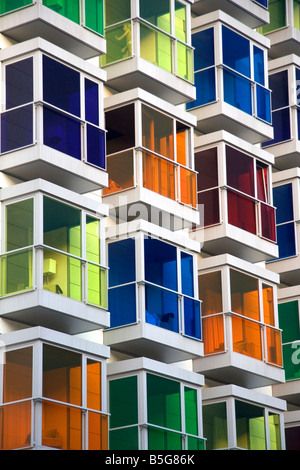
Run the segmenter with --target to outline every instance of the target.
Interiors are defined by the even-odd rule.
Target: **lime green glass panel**
[[[100,222],[99,220],[89,216],[87,216],[86,219],[86,256],[87,260],[97,263],[100,263]]]
[[[269,0],[268,3],[268,8],[270,16],[270,23],[258,29],[259,32],[263,34],[270,32],[283,27],[286,25],[286,19],[285,0]]]
[[[147,401],[148,423],[179,431],[181,431],[181,417],[180,394],[180,383],[169,379],[150,374],[147,374]]]
[[[198,435],[198,420],[197,397],[197,390],[185,387],[184,391],[185,413],[185,431],[189,434]]]
[[[280,418],[278,414],[274,413],[269,413],[269,423],[270,443],[270,450],[281,450],[281,443],[280,424]]]
[[[1,296],[28,290],[33,288],[33,248],[25,250],[21,250],[1,257]]]
[[[118,450],[116,451],[123,450],[139,450],[138,431],[138,426],[134,426],[132,427],[128,427],[120,429],[113,430],[109,432],[109,450]]]
[[[109,392],[110,414],[110,429],[126,426],[138,423],[138,404],[137,381],[137,376],[128,377],[109,381]]]
[[[148,429],[148,450],[182,450],[182,439],[181,434],[150,427]]]
[[[237,447],[252,450],[266,450],[265,421],[263,408],[250,404],[242,402],[237,400],[235,403],[236,417],[237,443]]]
[[[298,29],[300,29],[300,0],[294,0],[293,3],[293,8],[294,20],[294,24],[293,26]]]
[[[28,246],[33,244],[33,199],[28,199],[23,201],[12,204],[6,206],[6,251],[9,251]]]
[[[104,17],[103,4],[103,0],[85,0],[85,26],[98,33],[102,35],[104,34]]]
[[[170,0],[140,0],[140,17],[144,19],[166,32],[169,33],[171,32],[171,23],[170,4]]]
[[[192,81],[193,81],[193,52],[191,48],[179,42],[177,42],[177,74],[181,77],[187,80]]]
[[[100,306],[107,309],[107,270],[99,266],[88,263],[88,303]]]
[[[106,26],[114,24],[119,23],[130,18],[131,16],[130,0],[105,0],[105,22]]]
[[[132,48],[131,23],[127,22],[112,27],[106,28],[105,32],[105,36],[107,47],[107,51],[105,55],[101,58],[101,62],[102,66],[118,61],[131,56],[132,54]]]
[[[43,270],[43,289],[80,301],[82,300],[82,294],[81,265],[81,261],[77,259],[56,251],[47,249],[44,249]]]
[[[80,7],[79,0],[43,0],[43,4],[47,7],[54,11],[55,11],[65,17],[79,24],[80,20]]]
[[[287,343],[296,340],[300,340],[300,328],[299,321],[300,323],[299,314],[299,305],[297,300],[289,302],[278,304],[279,326],[282,330],[282,342]]]
[[[10,12],[19,8],[29,5],[30,5],[34,2],[31,0],[1,0],[0,5],[0,14]]]
[[[186,27],[187,23],[187,17],[186,6],[181,3],[177,1],[175,1],[175,37],[180,40],[184,42],[188,41],[187,40],[187,31]]]
[[[226,402],[220,402],[222,403],[217,403],[203,406],[203,436],[207,439],[206,444],[206,449],[209,450],[220,449],[224,449],[228,448],[227,421]]]
[[[194,437],[188,436],[187,440],[188,446],[188,450],[205,450],[205,440],[200,438],[196,438]]]
[[[172,71],[172,46],[170,37],[147,26],[143,24],[140,24],[140,47],[141,57],[155,65],[156,65],[166,70],[171,73]]]
[[[300,378],[300,341],[292,343],[282,345],[283,353],[283,363],[285,371],[285,376],[286,380],[294,380]]]

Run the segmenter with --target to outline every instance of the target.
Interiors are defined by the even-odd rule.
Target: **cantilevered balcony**
[[[0,56],[3,69],[3,90],[1,106],[1,128],[0,171],[23,180],[42,178],[80,193],[85,193],[107,186],[108,178],[105,169],[105,141],[103,99],[103,82],[106,74],[96,67],[88,64],[84,61],[41,39],[37,38],[2,50]]]
[[[91,200],[41,180],[34,181],[20,184],[1,190],[2,212],[5,227],[1,250],[1,295],[0,316],[26,324],[43,326],[71,334],[79,333],[104,327],[109,325],[109,316],[107,312],[107,269],[105,265],[104,222],[103,216],[107,215],[106,208],[97,201]]]
[[[52,0],[1,0],[0,11],[0,32],[15,42],[22,42],[36,37],[40,37],[84,59],[86,59],[97,56],[106,52],[106,43],[104,37],[104,4],[103,0]]]
[[[229,253],[252,262],[260,261],[275,258],[278,254],[278,248],[276,242],[275,210],[272,199],[271,176],[272,155],[258,148],[253,146],[226,132],[221,131],[204,136],[196,137],[194,150],[195,168],[197,175],[198,206],[200,214],[200,226],[195,228],[191,233],[191,237],[200,241],[202,245],[202,251],[212,255],[224,253]]]
[[[107,230],[109,276],[108,303],[110,314],[110,328],[104,331],[104,343],[113,349],[131,355],[143,355],[147,357],[169,363],[201,356],[203,352],[203,346],[201,342],[201,327],[200,304],[198,299],[197,270],[197,261],[198,243],[190,241],[188,237],[174,234],[153,224],[141,220],[110,227]]]
[[[189,450],[205,450],[205,438],[202,433],[202,399],[201,394],[204,383],[204,376],[181,368],[140,357],[140,358],[119,361],[108,364],[108,387],[110,412],[109,447],[111,451],[126,450],[158,450],[162,451]]]
[[[108,450],[108,418],[106,394],[106,361],[109,356],[109,349],[105,346],[39,327],[33,327],[1,335],[0,350],[1,359],[0,380],[0,450]]]
[[[194,3],[191,8],[194,15],[203,15],[216,10],[221,10],[251,28],[255,28],[269,23],[268,0],[194,0]]]
[[[187,104],[187,109],[197,117],[197,129],[202,133],[208,133],[223,129],[236,135],[251,143],[259,143],[274,137],[271,122],[271,95],[268,86],[267,63],[268,40],[228,15],[219,10],[193,19],[192,26],[192,41],[194,49],[195,62],[194,66],[195,74],[196,100]]]
[[[150,2],[146,0],[107,0],[105,13],[106,17],[105,38],[107,42],[107,54],[101,57],[101,65],[107,72],[107,85],[120,92],[137,87],[140,87],[174,104],[182,103],[195,98],[195,91],[193,85],[193,50],[191,46],[190,23],[190,1],[164,0],[155,0]]]
[[[284,371],[282,367],[281,331],[278,324],[276,288],[280,278],[267,270],[230,255],[222,255],[199,260],[198,268],[199,278],[199,297],[202,302],[202,322],[204,350],[204,358],[194,360],[194,370],[204,374],[207,379],[219,383],[232,383],[249,388],[253,388],[284,382]]]
[[[140,89],[136,89],[122,93],[105,98],[105,114],[107,134],[107,170],[109,177],[109,187],[103,191],[103,199],[112,209],[121,222],[133,220],[138,217],[152,222],[172,230],[180,229],[199,222],[196,199],[196,173],[194,169],[193,142],[193,125],[195,118],[188,113]]]
[[[267,450],[285,450],[284,419],[284,414],[286,407],[286,403],[282,400],[259,392],[246,389],[233,385],[225,385],[217,387],[204,388],[202,392],[203,402],[203,430],[206,440],[206,450],[254,450],[258,451]]]

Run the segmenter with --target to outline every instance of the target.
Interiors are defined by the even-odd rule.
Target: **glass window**
[[[108,244],[108,253],[109,275],[109,286],[111,287],[135,281],[135,239],[128,239]]]
[[[140,26],[140,53],[142,58],[159,67],[165,70],[170,73],[172,73],[172,39],[164,33],[158,31],[153,28],[141,23]],[[145,3],[151,7],[152,5],[152,1],[151,3],[147,0]]]
[[[263,284],[262,287],[263,308],[264,318],[264,323],[265,323],[271,326],[275,326],[274,304],[274,296],[273,287]]]
[[[286,24],[286,13],[285,0],[268,0],[268,8],[270,16],[270,23],[260,28],[259,30],[262,34],[266,34],[271,31],[284,27]]]
[[[184,42],[188,41],[187,40],[187,17],[186,6],[178,1],[176,0],[175,1],[175,37],[180,40]]]
[[[283,258],[296,255],[295,227],[294,224],[292,183],[284,185],[278,186],[273,188],[273,195],[274,205],[277,209],[276,213],[277,235],[277,242],[279,249],[279,258]]]
[[[31,4],[34,2],[31,0],[4,0],[0,2],[0,13],[6,13],[17,9]]]
[[[268,417],[269,423],[270,443],[270,450],[281,450],[281,439],[280,420],[280,416],[276,413],[272,413],[270,412]]]
[[[227,184],[232,187],[242,192],[255,197],[254,182],[254,163],[252,158],[226,145],[226,164]]]
[[[182,289],[182,293],[191,297],[195,296],[194,295],[194,281],[193,260],[193,256],[187,253],[183,252],[181,252],[181,277]]]
[[[85,12],[85,26],[90,29],[102,35],[104,34],[104,17],[103,4],[103,0],[84,0]]]
[[[293,8],[294,18],[294,22],[293,26],[297,29],[300,30],[300,1],[298,0],[293,0]]]
[[[6,108],[7,110],[33,101],[33,57],[7,65],[5,68],[6,98]]]
[[[272,110],[280,109],[289,105],[288,84],[288,73],[287,69],[282,71],[274,74],[269,75],[269,86],[272,91]]]
[[[138,399],[137,376],[131,376],[133,377],[128,377],[109,381],[109,393],[110,415],[110,429],[137,424],[138,422]]]
[[[148,149],[174,160],[174,138],[173,119],[150,108],[143,105],[142,108],[142,138],[143,146]]]
[[[214,28],[211,28],[192,34],[192,44],[195,50],[194,55],[194,66],[195,72],[212,66],[215,64],[214,47]]]
[[[91,359],[87,359],[86,369],[87,367],[86,378],[87,402],[87,407],[101,412],[102,407],[101,398],[101,362]]]
[[[134,283],[107,290],[108,292],[108,306],[110,313],[110,327],[117,327],[123,325],[135,323],[137,321],[136,302],[136,287]]]
[[[217,271],[215,272],[199,275],[199,297],[202,301],[202,315],[204,316],[213,314],[218,313],[223,311],[222,298],[221,272],[222,271]]]
[[[300,334],[299,311],[299,305],[297,300],[293,301],[278,304],[279,326],[282,330],[282,342],[287,343],[300,340]]]
[[[80,17],[80,7],[79,0],[61,0],[58,2],[54,2],[50,0],[43,0],[43,4],[53,10],[64,16],[69,19],[77,23],[79,23]]]
[[[28,105],[1,114],[1,152],[4,153],[19,148],[25,147],[33,144],[33,109],[32,105]]]
[[[254,65],[254,80],[258,83],[263,86],[265,85],[265,79],[264,58],[264,51],[258,47],[254,45],[253,47]]]
[[[0,450],[22,449],[31,446],[31,428],[32,418],[31,413],[32,409],[32,405],[30,401],[25,401],[3,406],[0,406],[0,433],[1,437],[0,444]]]
[[[178,290],[177,279],[177,252],[176,247],[159,240],[148,238],[144,239],[145,255],[145,280],[167,288],[176,291]]]
[[[147,0],[140,0],[140,16],[144,19],[161,29],[168,33],[171,33],[171,19],[170,4],[169,0],[154,0],[150,2]]]
[[[28,246],[33,245],[33,199],[27,199],[16,203],[10,204],[6,206],[6,251],[9,251]]]
[[[147,374],[147,405],[148,423],[177,431],[181,431],[181,412],[180,389],[180,384],[179,382],[151,374]]]
[[[256,219],[256,206],[255,201],[241,195],[232,191],[228,190],[227,193],[228,215],[228,222],[233,225],[244,230],[253,234],[257,234]]]
[[[81,159],[81,126],[80,122],[68,116],[56,111],[44,107],[43,113],[44,135],[43,137],[45,145],[79,160]]]
[[[184,387],[184,391],[185,413],[185,429],[188,434],[198,435],[198,418],[197,395],[197,390],[188,387]]]
[[[197,187],[198,191],[199,191],[219,186],[218,179],[218,167],[217,148],[215,147],[195,154],[195,168],[198,173],[197,178]]]
[[[177,293],[170,292],[170,291],[153,286],[149,284],[146,284],[145,289],[145,300],[146,322],[160,327],[177,333],[179,332],[179,320],[178,297]]]
[[[130,0],[122,0],[122,3],[118,0],[105,0],[105,12],[106,26],[107,26],[121,22],[124,20],[129,19],[131,15],[130,10],[131,12],[130,5]]]
[[[256,320],[260,320],[259,306],[258,285],[258,280],[249,276],[234,270],[230,270],[231,301],[231,310],[234,312]]]
[[[224,69],[223,73],[224,89],[224,101],[229,104],[243,111],[248,114],[252,115],[252,105],[251,84],[250,80],[244,78],[235,73],[228,70]]]
[[[115,110],[105,112],[105,116],[107,133],[106,143],[107,149],[107,155],[111,154],[125,150],[126,150],[135,146],[135,129],[134,104],[122,107]]]
[[[32,347],[23,348],[5,352],[5,358],[3,374],[3,402],[5,403],[24,399],[32,397],[32,383],[33,375],[32,371],[33,363],[33,352]]]
[[[266,450],[265,420],[264,415],[264,409],[254,405],[236,400],[235,403],[236,420],[237,440],[237,444],[239,448],[251,450]]]
[[[249,40],[238,34],[232,30],[222,25],[223,63],[225,65],[247,77],[250,78],[250,44]]]
[[[226,402],[221,402],[203,406],[203,434],[207,440],[206,445],[206,450],[223,449],[228,448],[227,421]]]
[[[93,124],[97,126],[99,125],[99,89],[98,84],[90,80],[85,78],[84,82],[85,86],[85,119]]]

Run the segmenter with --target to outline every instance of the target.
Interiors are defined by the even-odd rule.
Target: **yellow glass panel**
[[[180,167],[180,200],[182,203],[196,207],[197,203],[196,201],[197,197],[196,188],[196,174],[188,169]]]
[[[140,26],[140,49],[141,57],[146,60],[159,67],[160,67],[169,72],[172,73],[172,45],[171,38],[164,34],[146,26],[141,23]]]
[[[273,328],[267,327],[266,326],[267,348],[267,356],[268,362],[281,366],[283,365],[282,354],[281,332],[280,331]]]
[[[256,323],[249,320],[246,320],[235,315],[232,315],[232,331],[233,349],[234,351],[257,359],[262,360],[262,353],[261,336],[260,325]]]
[[[199,297],[202,301],[201,310],[202,316],[210,315],[215,313],[219,313],[223,311],[222,298],[221,273],[220,270],[215,272],[199,275],[198,279],[199,287]]]
[[[22,250],[5,255],[0,258],[1,266],[1,296],[7,295],[32,289],[33,287],[33,248],[25,250]]]
[[[278,414],[274,413],[269,413],[269,420],[270,440],[270,446],[271,450],[281,450],[281,443],[280,422],[280,418]]]
[[[65,450],[82,450],[82,419],[81,410],[67,406],[44,401],[43,403],[42,420],[42,445],[45,446]]]
[[[193,53],[192,49],[184,44],[177,42],[177,74],[181,77],[191,82],[193,81]]]
[[[204,351],[205,355],[210,354],[221,352],[225,350],[224,325],[223,315],[213,315],[215,316],[203,317],[203,331]]]
[[[156,192],[171,199],[175,199],[175,178],[174,165],[170,162],[151,154],[143,152],[143,185],[148,189]]]
[[[101,57],[101,65],[103,66],[132,56],[132,41],[131,22],[128,21],[113,27],[106,28],[105,32],[105,36],[107,47],[107,53]]]
[[[184,42],[186,42],[187,38],[187,19],[186,6],[183,4],[177,1],[175,1],[175,34],[176,38],[183,41]]]
[[[33,356],[32,347],[28,347],[6,352],[5,355],[5,361],[3,369],[3,402],[9,402],[32,397],[32,358]]]
[[[267,285],[263,285],[262,287],[263,301],[264,323],[273,326],[275,325],[274,308],[274,300],[273,287]]]
[[[43,272],[43,289],[80,301],[82,298],[81,261],[75,258],[53,250],[44,249]]]
[[[31,446],[31,401],[26,401],[0,407],[0,450],[10,450],[23,448]]]
[[[97,413],[92,412],[88,411],[88,436],[89,442],[88,446],[89,450],[108,450],[108,416]]]

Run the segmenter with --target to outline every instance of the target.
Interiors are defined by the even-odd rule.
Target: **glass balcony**
[[[123,371],[118,378],[114,377],[115,373],[112,366],[109,370],[109,390],[110,412],[109,446],[110,450],[205,450],[205,440],[200,433],[199,411],[201,407],[201,392],[199,381],[195,378],[195,374],[191,373],[189,380],[180,378],[180,372],[176,377],[176,367],[166,377],[163,372],[157,373],[154,365],[147,370],[142,367],[132,364],[136,369],[131,372]],[[141,408],[146,407],[146,416]],[[131,360],[127,364],[131,368]],[[143,403],[139,399],[143,395]]]

